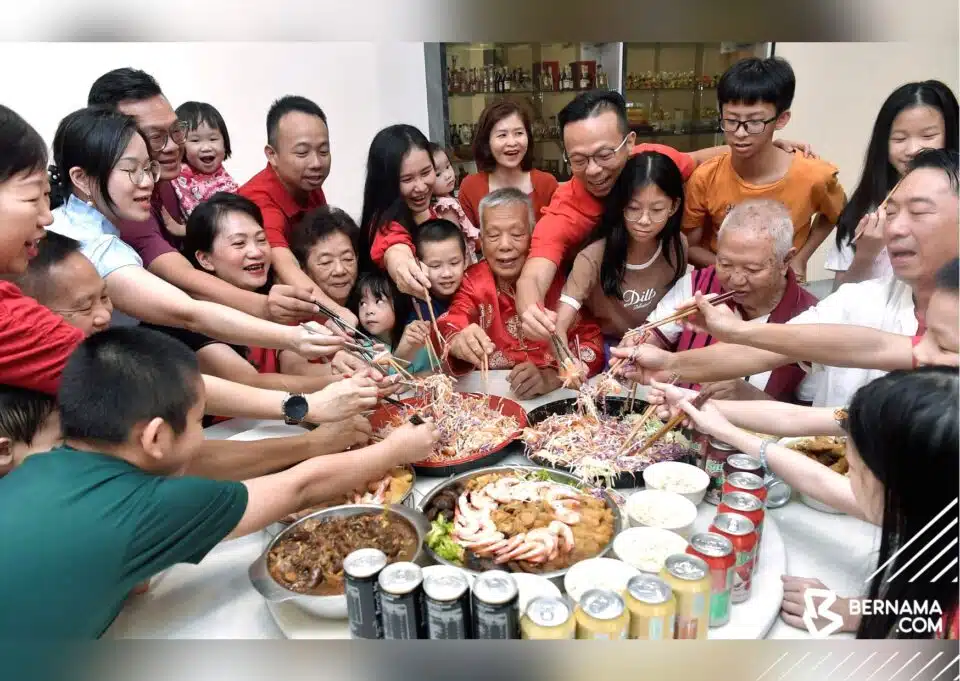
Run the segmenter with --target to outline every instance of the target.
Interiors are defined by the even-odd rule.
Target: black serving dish
[[[532,427],[553,415],[571,414],[577,412],[577,398],[568,398],[546,404],[529,411],[527,415],[528,424]],[[642,413],[648,406],[647,402],[635,398],[632,410],[628,410],[629,398],[619,397],[606,397],[597,404],[598,410],[601,414],[616,417],[632,413]],[[642,470],[635,473],[623,473],[613,478],[613,488],[618,489],[641,488],[645,486]],[[562,471],[568,473],[573,473],[568,467],[554,464],[534,458],[527,454],[527,458],[533,463],[537,465]],[[691,454],[675,460],[685,463],[696,465],[696,452],[691,450]],[[681,432],[693,441],[690,431],[682,428]]]

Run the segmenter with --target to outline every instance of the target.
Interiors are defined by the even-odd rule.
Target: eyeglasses
[[[124,168],[118,169],[128,174],[133,184],[138,187],[143,186],[145,178],[149,176],[154,183],[160,179],[160,174],[161,170],[159,162],[155,161],[151,161],[147,165],[132,169]]]
[[[643,215],[646,214],[651,223],[659,223],[665,221],[669,215],[670,211],[670,207],[652,209],[624,209],[624,218],[625,222],[634,223],[640,223]]]
[[[736,133],[742,126],[748,134],[754,135],[762,133],[768,124],[777,120],[778,116],[765,120],[754,120],[742,121],[734,119],[721,119],[720,124],[721,131],[728,133]]]
[[[603,148],[591,155],[579,154],[567,155],[564,152],[564,158],[573,170],[583,170],[588,166],[591,159],[600,166],[603,167],[610,165],[614,162],[617,154],[625,145],[629,137],[629,132],[616,148]]]
[[[172,139],[176,145],[183,145],[186,139],[186,135],[189,129],[189,125],[183,121],[179,121],[168,130],[153,132],[145,136],[151,151],[156,152],[162,151],[166,145],[168,140]]]

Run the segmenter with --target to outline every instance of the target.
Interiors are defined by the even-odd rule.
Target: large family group
[[[503,369],[518,400],[578,385],[618,361],[623,381],[652,385],[650,400],[686,412],[694,427],[755,456],[796,488],[882,527],[879,563],[892,559],[870,585],[871,597],[936,600],[955,626],[956,585],[882,580],[900,564],[896,549],[955,498],[958,474],[958,103],[950,89],[936,80],[904,84],[888,96],[876,118],[859,183],[848,199],[835,168],[805,145],[774,138],[789,123],[796,77],[783,58],[738,61],[720,78],[717,89],[725,146],[685,153],[661,144],[638,143],[618,92],[579,93],[558,115],[569,182],[534,169],[531,123],[526,108],[507,98],[484,109],[473,145],[477,171],[457,183],[452,154],[411,125],[390,125],[370,143],[360,220],[329,204],[324,193],[337,129],[317,104],[299,95],[278,98],[266,114],[266,167],[242,185],[223,166],[232,152],[227,123],[212,104],[191,100],[174,109],[152,76],[129,67],[108,72],[91,84],[87,107],[63,117],[49,146],[19,114],[0,105],[0,580],[0,636],[98,637],[153,575],[179,562],[198,562],[223,539],[252,533],[287,515],[354,489],[394,466],[424,459],[440,437],[433,423],[408,424],[376,439],[365,416],[383,398],[402,389],[396,369],[378,369],[350,350],[365,338],[383,346],[411,374]],[[846,435],[850,475],[843,477],[754,433]],[[203,441],[203,426],[226,416],[315,424],[301,435],[253,442]],[[805,288],[811,256],[826,241],[836,291],[820,301]],[[845,624],[865,637],[893,637],[890,615],[847,616]],[[787,582],[782,615],[799,623],[804,583]],[[667,319],[691,304],[700,311],[684,321]],[[727,304],[711,305],[712,295],[728,293]],[[690,389],[711,397],[693,405]],[[634,330],[666,319],[648,334]]]

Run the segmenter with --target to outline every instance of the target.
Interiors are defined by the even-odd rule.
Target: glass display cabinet
[[[773,53],[771,43],[439,43],[441,88],[430,91],[443,100],[430,108],[442,113],[443,142],[453,151],[452,161],[461,177],[476,170],[471,147],[480,114],[487,105],[501,97],[517,100],[527,109],[533,122],[534,166],[555,175],[562,182],[570,177],[564,161],[556,114],[581,91],[605,87],[622,92],[627,102],[629,123],[640,141],[659,142],[686,151],[722,144],[722,137],[718,132],[719,116],[716,93],[717,79],[734,62],[749,56],[767,56]]]

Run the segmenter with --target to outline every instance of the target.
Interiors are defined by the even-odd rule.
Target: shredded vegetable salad
[[[679,431],[671,431],[642,454],[637,454],[647,438],[664,425],[658,418],[651,418],[645,423],[642,433],[626,451],[620,454],[619,450],[639,418],[639,414],[631,414],[623,418],[604,415],[563,414],[551,416],[535,426],[525,429],[522,437],[528,457],[532,460],[566,468],[591,484],[612,486],[615,478],[621,474],[638,474],[655,462],[677,460],[691,453],[692,443]]]
[[[449,462],[450,460],[488,453],[517,436],[521,430],[520,422],[514,417],[505,415],[489,406],[488,398],[455,392],[453,378],[437,374],[425,378],[418,393],[427,398],[426,406],[399,409],[394,413],[389,424],[380,429],[376,435],[385,437],[411,415],[415,413],[432,419],[440,432],[440,447],[425,462]]]

